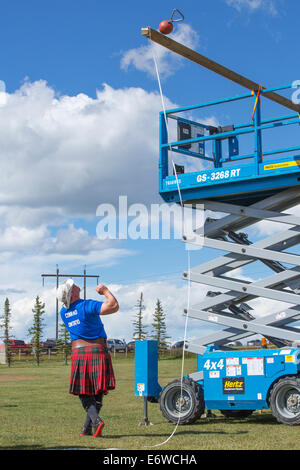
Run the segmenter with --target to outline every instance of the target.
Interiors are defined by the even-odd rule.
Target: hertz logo
[[[239,378],[231,379],[223,378],[223,393],[226,394],[243,394],[245,391],[245,382],[244,377],[237,377]]]
[[[229,387],[233,388],[236,387],[238,388],[243,387],[243,382],[239,381],[231,382],[233,381],[226,381],[224,385],[225,387]]]

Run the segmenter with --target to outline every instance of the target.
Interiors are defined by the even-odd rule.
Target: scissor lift
[[[212,286],[218,289],[225,289],[226,293],[212,293],[200,304],[189,309],[188,316],[227,326],[231,329],[214,334],[212,338],[204,338],[195,343],[189,344],[189,350],[198,353],[203,353],[205,347],[212,344],[222,346],[230,341],[238,340],[254,334],[259,334],[270,339],[273,344],[283,346],[291,342],[300,341],[300,331],[296,328],[285,328],[288,324],[300,318],[299,294],[300,278],[300,256],[284,251],[299,243],[300,217],[279,213],[278,208],[297,204],[300,195],[298,188],[291,188],[262,200],[250,206],[243,206],[204,200],[204,206],[213,210],[231,214],[217,220],[210,220],[205,224],[203,237],[196,234],[193,240],[185,236],[183,241],[202,244],[207,247],[229,252],[225,255],[192,269],[189,273],[184,273],[185,280],[189,277],[191,281]],[[260,220],[273,221],[292,226],[259,242],[251,243],[245,234],[236,231]],[[281,312],[256,319],[246,303],[258,297],[295,305]],[[271,275],[253,282],[227,276],[231,271],[242,267],[259,260],[274,272]]]
[[[159,193],[166,202],[176,202],[224,215],[219,218],[207,218],[203,226],[182,237],[185,243],[227,252],[184,273],[183,278],[191,282],[212,287],[203,301],[186,309],[185,315],[224,328],[186,344],[186,350],[198,354],[198,370],[184,379],[182,383],[179,379],[167,385],[160,394],[161,413],[171,422],[190,423],[198,419],[205,409],[220,409],[225,416],[247,416],[257,409],[270,408],[280,423],[300,424],[300,397],[299,358],[300,330],[291,324],[300,319],[300,255],[290,250],[300,242],[300,217],[284,212],[300,203],[300,146],[263,150],[262,135],[266,130],[294,125],[299,133],[299,105],[278,94],[278,90],[288,89],[293,85],[267,89],[231,71],[149,28],[143,28],[142,33],[158,43],[250,89],[250,93],[193,106],[162,111],[160,119]],[[181,115],[214,106],[253,98],[253,118],[246,123],[213,126]],[[242,230],[260,221],[278,223],[279,231],[262,240],[252,242]],[[277,349],[235,350],[227,345],[253,335],[265,336]],[[257,298],[287,303],[288,308],[262,316],[250,307],[249,302]],[[262,120],[262,101],[265,97],[297,113]],[[251,281],[239,277],[233,272],[257,262],[262,263],[268,273],[266,277]],[[206,167],[186,171],[185,164],[177,165],[173,160],[174,153],[186,159],[193,158]],[[239,149],[239,138],[247,134],[254,135],[254,145],[250,153],[242,154]],[[168,134],[170,120],[176,121],[177,138],[172,140]],[[173,166],[169,165],[171,154]]]

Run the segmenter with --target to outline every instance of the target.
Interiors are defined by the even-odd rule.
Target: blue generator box
[[[158,343],[154,340],[143,340],[139,341],[135,341],[135,396],[146,397],[153,397],[158,398],[162,388],[158,382]]]

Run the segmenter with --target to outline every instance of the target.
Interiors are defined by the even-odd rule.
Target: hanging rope
[[[190,303],[190,254],[188,249],[187,251],[188,277],[187,305],[187,313],[185,322],[184,335],[184,341],[182,354],[181,375],[181,385],[180,398],[182,398],[183,384],[184,365],[185,355],[185,348],[187,333],[188,319],[188,315]],[[153,58],[157,77],[161,99],[165,122],[166,128],[169,136],[167,118],[164,100],[163,96],[159,71],[155,54],[153,49]],[[164,441],[160,443],[153,446],[144,446],[150,448],[159,447],[165,444],[173,437],[177,430],[180,422],[181,414],[181,410],[179,410],[179,415],[178,420],[175,427],[173,431],[168,438]],[[172,160],[173,170],[175,175],[180,202],[182,209],[184,208],[178,178],[174,161]],[[170,145],[169,149],[172,153],[172,148]]]
[[[165,123],[167,131],[168,136],[169,135],[168,124],[165,105],[162,91],[161,82],[158,68],[157,61],[155,55],[154,48],[153,51],[153,58],[155,66],[155,69],[159,87],[160,94],[163,110]],[[180,188],[179,185],[178,177],[174,161],[172,158],[172,164],[174,173],[176,180],[177,188],[179,195],[181,208],[183,205]],[[171,152],[173,151],[171,146],[170,144],[169,149]]]

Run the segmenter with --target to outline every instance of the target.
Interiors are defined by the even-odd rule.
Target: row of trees
[[[143,294],[142,291],[136,305],[137,313],[134,321],[133,322],[134,329],[133,334],[133,338],[136,340],[143,340],[151,338],[158,342],[158,350],[159,354],[163,353],[168,347],[168,342],[169,336],[167,336],[166,321],[165,313],[164,313],[161,301],[157,298],[154,314],[153,313],[152,332],[150,333],[147,331],[148,327],[144,325],[143,320],[143,312],[145,309]]]
[[[45,327],[45,322],[44,318],[45,310],[45,304],[40,299],[38,295],[35,300],[34,308],[32,309],[33,315],[33,320],[32,325],[28,330],[29,341],[31,345],[37,365],[39,365],[42,351],[42,340]],[[0,318],[0,327],[2,330],[2,334],[0,338],[4,340],[6,361],[7,365],[10,366],[12,361],[12,351],[9,345],[10,340],[14,337],[11,333],[12,329],[11,324],[11,310],[9,300],[7,297],[4,304],[4,314]],[[70,347],[70,337],[69,333],[66,329],[64,324],[60,324],[59,335],[56,347],[64,356],[65,363],[67,363],[67,357]]]
[[[144,325],[143,318],[143,312],[145,309],[143,294],[142,291],[136,305],[137,313],[133,323],[134,329],[133,334],[133,338],[137,340],[152,339],[157,340],[159,355],[168,348],[168,342],[169,336],[167,336],[165,314],[160,300],[157,298],[155,309],[153,316],[152,329],[151,334],[148,330],[149,327]],[[33,321],[28,333],[37,365],[39,365],[42,351],[41,345],[45,326],[44,313],[45,315],[45,305],[40,299],[38,295],[35,300],[35,304],[32,310],[33,314]],[[11,324],[11,312],[9,300],[7,297],[4,304],[4,313],[0,318],[0,327],[4,333],[0,337],[4,340],[5,348],[6,362],[10,367],[12,360],[12,352],[9,346],[9,341],[14,337],[11,333],[12,329]],[[66,365],[67,363],[67,358],[70,347],[70,335],[62,322],[59,329],[59,335],[57,343],[57,349],[63,354]]]

